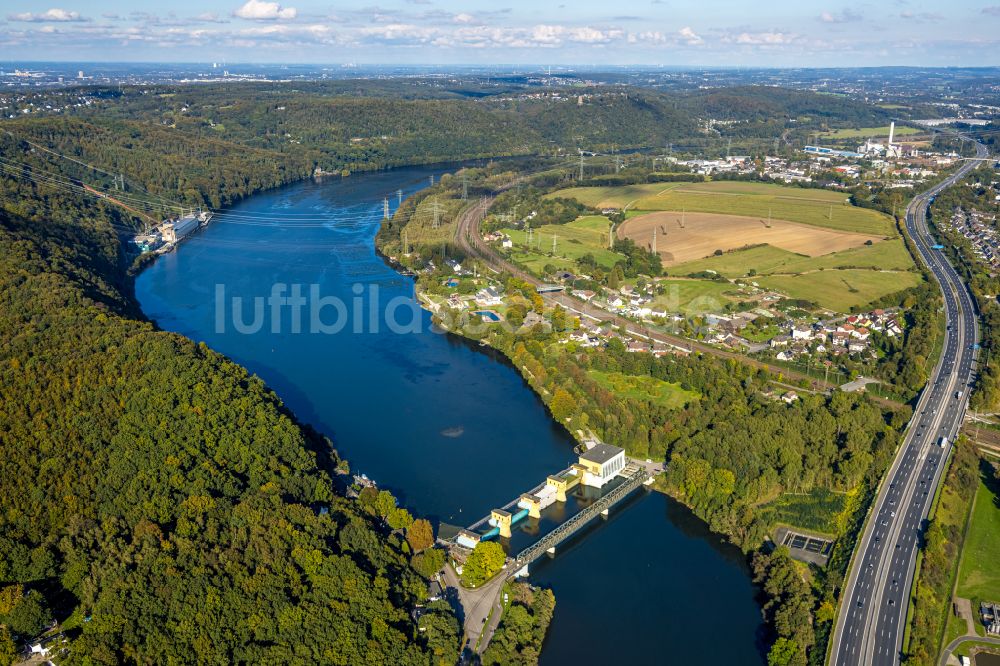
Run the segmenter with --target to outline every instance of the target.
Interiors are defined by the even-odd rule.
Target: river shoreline
[[[334,292],[349,293],[351,279],[377,283],[384,291],[413,296],[413,282],[402,277],[376,251],[374,237],[381,205],[363,222],[336,223],[337,211],[326,206],[356,206],[397,188],[397,181],[410,178],[412,187],[427,183],[424,169],[356,176],[327,183],[302,182],[250,197],[237,207],[255,214],[317,210],[333,219],[328,228],[298,227],[290,221],[274,228],[213,223],[189,243],[143,269],[134,282],[145,319],[216,349],[263,379],[301,423],[329,437],[355,470],[365,471],[420,514],[454,524],[465,524],[569,461],[574,442],[562,425],[554,422],[541,399],[503,353],[460,335],[350,335],[337,338],[218,334],[212,328],[210,285],[223,280],[233,294],[265,293],[268,280],[305,283],[321,281]],[[724,599],[734,608],[734,641],[725,651],[734,663],[758,662],[761,654],[755,638],[761,617],[743,555],[714,536],[677,529],[679,504],[657,493],[643,497],[566,549],[565,554],[539,567],[531,582],[554,588],[559,601],[541,663],[559,663],[575,650],[574,623],[584,615],[593,621],[618,622],[591,594],[585,571],[594,569],[594,555],[642,567],[644,576],[625,585],[643,611],[639,627],[620,627],[652,637],[666,621],[677,642],[708,629],[691,617],[687,598]],[[629,658],[640,660],[650,647],[641,637],[626,648]],[[621,587],[619,567],[611,566],[604,586]],[[496,467],[498,459],[517,459],[517,466]],[[285,248],[291,239],[299,249],[292,255]],[[668,572],[683,569],[689,573],[677,578]],[[664,604],[665,594],[678,602]],[[655,524],[653,531],[639,525]]]

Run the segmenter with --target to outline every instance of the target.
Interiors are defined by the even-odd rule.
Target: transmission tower
[[[581,182],[584,177],[584,155],[582,149],[580,152],[579,179]]]
[[[437,229],[440,225],[440,214],[441,212],[440,203],[435,199],[431,207],[433,215],[433,221],[432,228]]]
[[[398,205],[401,206],[403,198],[403,190],[398,188],[397,193]]]
[[[385,197],[383,201],[383,207],[384,219],[388,219],[390,216],[389,202],[388,197]]]
[[[462,200],[468,200],[468,177],[463,172],[463,178],[462,187],[463,185],[462,194]]]

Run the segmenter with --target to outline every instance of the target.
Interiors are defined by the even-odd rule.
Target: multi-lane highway
[[[913,199],[906,212],[906,230],[943,291],[946,326],[943,352],[918,403],[899,450],[881,486],[865,528],[857,546],[843,593],[832,640],[831,663],[837,665],[887,665],[900,663],[905,620],[918,547],[918,537],[939,482],[950,448],[964,419],[978,345],[978,323],[970,293],[940,249],[934,249],[925,214],[934,195],[951,186],[979,163],[970,160],[948,179]],[[986,148],[977,143],[978,158],[986,157]]]

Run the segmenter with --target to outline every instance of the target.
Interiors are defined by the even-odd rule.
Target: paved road
[[[940,480],[949,449],[964,419],[975,362],[978,325],[971,295],[941,251],[935,249],[925,219],[930,200],[939,192],[951,186],[979,163],[970,160],[948,179],[914,198],[906,211],[906,229],[943,291],[947,325],[944,350],[917,405],[902,444],[882,484],[855,553],[841,600],[832,642],[831,664],[892,665],[900,663],[903,632],[918,545],[918,537]],[[976,144],[980,158],[987,154],[984,146]],[[948,443],[941,445],[944,436]]]
[[[970,635],[957,638],[950,643],[945,647],[939,660],[939,666],[946,666],[950,657],[955,649],[961,644],[967,641],[975,641],[1000,646],[1000,638],[984,637],[976,635]]]
[[[490,614],[491,609],[500,605],[500,598],[504,584],[512,575],[512,571],[505,570],[481,587],[473,590],[463,587],[451,566],[446,564],[443,577],[446,586],[454,588],[458,593],[464,615],[464,634],[463,651],[467,650],[474,652],[478,643],[478,652],[481,653],[487,646],[499,623],[501,613],[498,609],[493,615],[488,626],[486,621]],[[480,642],[480,634],[485,635]]]

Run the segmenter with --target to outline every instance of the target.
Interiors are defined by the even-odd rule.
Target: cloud
[[[557,45],[567,42],[587,44],[599,44],[609,42],[624,36],[623,30],[601,30],[589,27],[569,27],[558,25],[536,25],[532,31],[531,37],[535,44],[542,45]]]
[[[26,22],[85,22],[90,20],[82,16],[77,12],[57,8],[53,8],[39,14],[35,14],[28,12],[8,15],[8,20]]]
[[[835,12],[825,11],[820,14],[819,19],[821,22],[828,23],[845,23],[861,21],[863,18],[860,14],[850,9],[846,8],[839,12]]]
[[[1000,5],[995,5],[993,6],[987,6],[982,9],[982,13],[987,15],[1000,17]]]
[[[247,0],[247,2],[232,13],[236,17],[251,20],[263,20],[294,19],[297,15],[297,9],[290,7],[283,7],[276,2],[269,2],[261,0]]]
[[[934,22],[943,20],[945,18],[942,14],[934,12],[918,12],[904,11],[899,14],[900,18],[905,20]]]
[[[788,33],[777,31],[770,31],[754,32],[745,31],[738,33],[725,36],[722,41],[741,45],[756,46],[778,46],[792,44],[798,40],[799,36],[793,33]]]
[[[686,26],[677,32],[682,41],[689,45],[697,45],[702,44],[704,40],[689,26]]]
[[[228,20],[221,18],[218,14],[211,12],[204,12],[195,17],[196,21],[211,23],[227,23]]]
[[[460,24],[470,24],[475,22],[475,18],[471,14],[465,13],[458,13],[453,18],[453,22]]]

